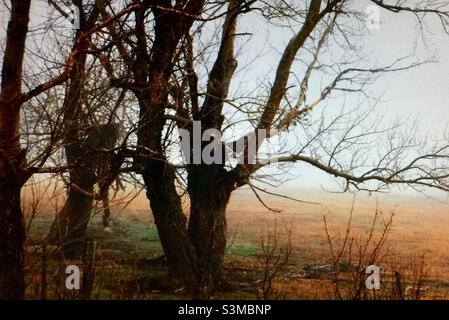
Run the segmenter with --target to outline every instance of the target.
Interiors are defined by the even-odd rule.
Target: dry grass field
[[[353,286],[353,262],[348,261],[348,251],[344,252],[337,264],[331,250],[338,251],[344,242],[346,233],[350,230],[348,238],[352,240],[352,258],[355,262],[358,248],[371,237],[369,248],[374,248],[381,236],[383,223],[394,213],[392,225],[375,261],[382,268],[381,281],[384,289],[390,293],[377,298],[428,299],[446,299],[449,288],[449,204],[423,197],[393,196],[384,197],[359,195],[355,198],[350,227],[348,223],[354,197],[350,195],[319,193],[309,191],[301,193],[301,198],[318,204],[300,203],[272,196],[264,197],[266,205],[281,212],[269,211],[248,191],[242,190],[234,194],[228,207],[228,245],[226,257],[226,282],[223,290],[212,298],[261,299],[319,299],[354,298],[346,290]],[[163,259],[158,258],[163,254],[147,202],[143,194],[134,200],[123,210],[115,209],[112,227],[106,230],[102,228],[100,214],[93,215],[89,230],[89,238],[95,240],[95,264],[92,268],[92,288],[87,297],[95,299],[167,299],[190,298],[180,284],[168,275]],[[27,266],[29,282],[27,297],[31,299],[41,298],[43,270],[45,269],[46,297],[58,299],[77,298],[81,293],[69,294],[57,287],[61,285],[61,263],[57,255],[57,248],[46,247],[45,267],[43,267],[42,241],[53,219],[50,201],[42,201],[42,210],[35,210],[35,217],[28,217],[29,231]],[[395,285],[394,270],[401,273],[402,294],[392,294],[390,288]],[[379,214],[378,219],[373,228],[373,219],[376,209]],[[343,265],[338,275],[332,265]],[[336,295],[337,283],[344,294]],[[409,292],[416,289],[420,292],[415,296]],[[327,234],[322,217],[326,216]],[[84,260],[69,263],[86,264]],[[350,270],[343,270],[345,265],[350,265]],[[376,298],[370,294],[363,298]]]
[[[357,242],[363,243],[367,238],[376,208],[386,219],[394,213],[392,227],[382,251],[382,265],[391,270],[408,270],[422,263],[427,283],[439,288],[426,288],[428,292],[425,296],[429,298],[445,298],[445,290],[438,286],[445,287],[449,282],[449,204],[423,197],[414,198],[409,196],[368,197],[359,195],[355,200],[351,231]],[[292,255],[289,262],[299,271],[308,265],[324,265],[333,261],[322,217],[326,216],[329,233],[334,242],[343,241],[353,200],[353,195],[336,195],[325,193],[309,193],[301,194],[302,199],[319,202],[319,205],[297,203],[282,199],[276,198],[267,201],[276,209],[283,209],[281,213],[270,212],[258,203],[249,199],[247,194],[238,194],[233,198],[228,215],[230,232],[235,231],[235,243],[251,243],[257,246],[276,221],[286,228],[291,228]],[[308,280],[299,278],[290,282],[287,291],[290,298],[330,298],[329,289],[333,286],[323,279]],[[381,236],[377,227],[377,236]]]

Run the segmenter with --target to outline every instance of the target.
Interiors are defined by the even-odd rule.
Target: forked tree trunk
[[[138,90],[134,90],[140,106],[140,113],[138,135],[138,145],[143,146],[135,159],[135,165],[142,170],[148,197],[163,248],[172,272],[184,278],[195,295],[209,294],[219,285],[223,271],[223,261],[226,244],[226,225],[225,212],[231,191],[227,182],[223,180],[225,176],[223,165],[212,166],[202,165],[197,168],[189,168],[189,192],[191,199],[191,211],[189,227],[181,203],[181,198],[177,191],[175,169],[168,162],[162,140],[165,123],[164,111],[169,104],[168,98],[170,85],[169,81],[173,66],[173,60],[180,41],[187,34],[194,21],[191,17],[165,10],[153,9],[155,20],[155,35],[150,60],[148,56],[144,24],[144,11],[136,12],[136,35],[137,41],[135,51],[137,58],[131,66]],[[232,53],[233,46],[230,42],[233,35],[226,35],[217,60],[212,83],[217,83],[217,92],[208,92],[216,99],[209,99],[206,108],[217,109],[217,105],[222,105],[227,93],[228,80],[235,69],[235,65]],[[185,7],[185,12],[192,16],[198,15],[203,7],[205,1],[191,1]],[[225,31],[233,34],[235,19],[229,15],[225,24]],[[210,127],[220,128],[220,124],[210,124],[222,117],[213,115],[209,121]],[[237,4],[233,0],[231,9]]]
[[[137,65],[145,63],[147,55],[143,24],[143,19],[136,19],[138,44],[136,52],[140,53],[141,57],[134,66],[135,81],[143,86],[145,90],[135,91],[140,105],[140,124],[138,132],[139,144],[145,147],[140,153],[152,152],[146,157],[136,157],[136,163],[143,168],[143,175],[151,207],[162,245],[171,270],[184,278],[187,284],[196,296],[208,295],[214,291],[220,283],[223,272],[223,261],[226,244],[226,225],[225,212],[231,190],[223,179],[225,177],[223,165],[212,166],[204,165],[189,167],[188,179],[189,183],[188,190],[191,201],[191,212],[188,226],[181,203],[181,199],[176,189],[175,177],[175,169],[169,164],[165,155],[165,147],[161,144],[165,123],[164,111],[168,105],[169,80],[173,65],[172,61],[181,38],[187,34],[193,22],[189,17],[155,10],[155,37],[150,65]],[[207,92],[219,99],[209,99],[206,108],[216,109],[221,104],[227,93],[227,78],[235,68],[228,72],[228,63],[233,62],[232,51],[233,46],[227,41],[233,36],[226,36],[226,44],[222,45],[217,64],[220,68],[215,67],[213,81],[220,89],[216,92]],[[191,14],[198,14],[203,6],[202,0],[188,4],[192,10]],[[234,19],[228,16],[225,28],[227,32],[232,32]],[[210,123],[222,118],[213,116],[209,119],[208,128],[221,127]],[[141,75],[142,70],[150,70],[149,75]],[[221,78],[226,84],[216,82],[215,78]]]
[[[191,200],[191,212],[187,229],[187,219],[182,209],[181,201],[174,184],[174,170],[163,162],[154,161],[144,174],[144,179],[147,186],[147,193],[163,249],[167,259],[170,270],[178,276],[183,278],[195,297],[206,296],[212,293],[221,285],[224,266],[224,258],[227,237],[226,220],[226,207],[230,197],[231,191],[227,186],[226,182],[211,178],[212,172],[208,175],[201,170],[193,174],[194,178],[190,177],[189,181],[189,192]]]

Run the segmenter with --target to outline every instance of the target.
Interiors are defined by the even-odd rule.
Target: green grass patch
[[[124,232],[121,236],[122,238],[121,240],[133,245],[140,250],[144,251],[151,255],[157,255],[162,254],[162,249],[159,237],[156,226],[148,221],[140,218],[129,216],[122,215],[116,220],[121,227]]]
[[[255,246],[250,244],[234,244],[228,249],[228,253],[230,254],[237,255],[246,256],[250,256],[258,254],[260,250]]]
[[[27,229],[29,225],[30,226],[29,230],[29,234],[33,236],[34,238],[41,239],[46,237],[54,220],[54,216],[47,215],[45,216],[40,217],[36,217],[31,221],[30,222],[27,218],[25,222],[26,223],[26,227]]]

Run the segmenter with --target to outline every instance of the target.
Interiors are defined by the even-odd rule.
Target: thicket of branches
[[[226,206],[233,191],[248,185],[261,202],[269,186],[280,184],[295,163],[305,163],[335,177],[342,185],[342,190],[383,190],[394,184],[404,184],[418,189],[433,188],[448,191],[448,137],[426,141],[418,139],[413,124],[389,123],[385,118],[372,116],[380,99],[370,96],[368,88],[385,73],[406,71],[426,63],[413,57],[395,57],[386,65],[374,65],[359,53],[358,39],[366,32],[366,14],[355,9],[351,0],[322,1],[252,0],[209,1],[203,0],[73,0],[80,12],[78,30],[71,30],[53,7],[49,5],[49,18],[29,26],[31,0],[12,0],[1,4],[10,16],[7,32],[2,32],[2,73],[0,110],[0,298],[22,298],[25,286],[23,274],[23,246],[25,238],[20,194],[23,186],[30,178],[61,180],[67,187],[66,201],[57,215],[45,241],[61,245],[65,258],[79,257],[94,201],[102,201],[105,213],[104,226],[108,225],[111,190],[144,186],[171,272],[182,279],[196,296],[208,296],[221,286],[226,241]],[[223,136],[209,138],[227,151],[241,142],[246,152],[258,130],[265,130],[266,138],[256,139],[256,161],[229,161],[188,164],[180,162],[179,128],[193,134],[195,121],[201,121],[201,133],[214,128]],[[449,3],[442,1],[373,1],[369,4],[394,13],[412,14],[419,25],[427,17],[438,18],[444,31],[448,27]],[[273,48],[272,68],[262,78],[250,75],[267,63],[245,43],[254,36],[244,27],[253,23],[288,38],[282,47]],[[273,156],[267,152],[270,141],[277,141],[277,168],[260,159]],[[342,97],[359,96],[360,105],[344,106]],[[183,153],[190,155],[207,150],[206,144],[192,146]],[[183,197],[189,198],[189,220],[183,207]],[[252,157],[244,152],[236,156],[248,160]]]

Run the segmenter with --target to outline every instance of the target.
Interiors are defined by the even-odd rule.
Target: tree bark
[[[85,236],[93,204],[94,187],[96,180],[93,164],[85,161],[82,166],[75,169],[70,172],[70,184],[67,199],[63,207],[56,217],[49,233],[48,239],[53,242],[61,244],[65,257],[71,259],[78,257],[82,254],[83,247],[82,238]],[[67,158],[69,162],[72,157],[68,155]]]
[[[192,285],[194,280],[195,266],[195,253],[187,235],[187,219],[183,212],[181,201],[174,184],[175,174],[173,169],[163,162],[153,161],[147,167],[143,175],[145,183],[147,187],[147,194],[160,238],[161,243],[171,271],[175,274],[185,279],[188,285]]]
[[[25,239],[25,232],[20,202],[21,200],[20,194],[21,188],[26,180],[26,161],[25,152],[21,148],[19,137],[20,113],[20,104],[16,102],[21,95],[22,75],[22,70],[26,38],[27,34],[30,8],[30,0],[12,0],[11,5],[11,17],[8,25],[6,47],[3,59],[1,91],[0,98],[0,299],[20,299],[24,297],[25,286],[23,266],[23,247]]]
[[[20,205],[20,192],[22,184],[13,173],[13,170],[3,170],[6,161],[2,160],[0,165],[2,169],[0,173],[0,206],[1,210],[0,221],[0,299],[22,299],[24,294],[25,286],[23,266],[23,247],[25,239],[25,233],[22,213]]]
[[[188,232],[189,238],[195,248],[196,258],[195,274],[196,278],[196,290],[204,291],[197,294],[210,294],[220,287],[223,278],[224,260],[227,238],[226,209],[232,190],[227,180],[223,180],[226,176],[223,169],[218,165],[201,165],[189,171],[188,191],[190,197],[191,205]]]

